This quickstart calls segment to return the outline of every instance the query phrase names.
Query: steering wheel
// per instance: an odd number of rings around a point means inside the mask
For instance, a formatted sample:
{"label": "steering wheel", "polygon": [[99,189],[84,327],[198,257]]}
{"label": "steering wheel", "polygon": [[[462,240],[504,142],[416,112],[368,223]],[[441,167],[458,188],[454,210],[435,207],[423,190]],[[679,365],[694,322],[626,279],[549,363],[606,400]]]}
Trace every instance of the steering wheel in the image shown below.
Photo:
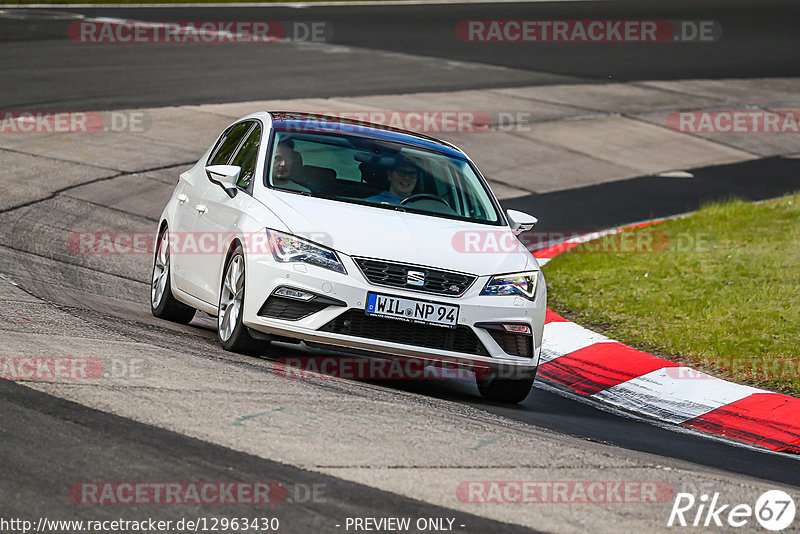
{"label": "steering wheel", "polygon": [[399,205],[405,205],[418,200],[425,199],[435,200],[444,204],[449,208],[449,204],[437,195],[422,193],[420,194],[416,194],[406,197],[400,201]]}

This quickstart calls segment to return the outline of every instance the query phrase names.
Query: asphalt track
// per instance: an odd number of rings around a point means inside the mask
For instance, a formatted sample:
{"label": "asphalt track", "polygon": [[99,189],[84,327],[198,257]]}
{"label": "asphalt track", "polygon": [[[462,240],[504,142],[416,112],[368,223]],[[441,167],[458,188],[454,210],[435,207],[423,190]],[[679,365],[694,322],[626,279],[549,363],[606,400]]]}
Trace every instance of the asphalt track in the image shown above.
{"label": "asphalt track", "polygon": [[[3,437],[0,448],[4,461],[0,499],[3,517],[28,517],[46,510],[50,517],[76,517],[74,505],[64,499],[64,490],[79,480],[208,480],[232,480],[244,482],[273,481],[286,486],[288,502],[296,506],[266,505],[259,512],[267,517],[279,517],[285,532],[327,532],[345,516],[428,517],[452,517],[456,525],[469,524],[469,531],[506,533],[531,532],[528,529],[446,509],[331,477],[318,474],[235,451],[51,397],[5,380],[0,380],[0,395],[4,400],[0,421]],[[223,505],[210,508],[189,505],[180,507],[165,507],[157,513],[159,520],[174,520],[213,514],[217,517],[241,517],[244,509],[239,505]],[[112,506],[95,509],[85,517],[98,520],[115,519],[126,514],[141,518],[154,516],[148,505]],[[313,490],[324,486],[324,499],[308,499],[307,489]],[[38,452],[50,451],[45,463]],[[146,458],[147,462],[130,462],[135,458]],[[33,500],[22,499],[31,495],[36,495]],[[38,448],[30,450],[34,442]]]}
{"label": "asphalt track", "polygon": [[[625,0],[617,2],[576,2],[400,6],[227,8],[97,8],[87,7],[49,10],[89,16],[156,21],[244,21],[325,22],[332,30],[332,48],[309,43],[251,44],[122,44],[92,45],[68,41],[67,27],[77,19],[37,11],[0,16],[0,90],[2,109],[109,109],[305,97],[413,92],[560,83],[587,83],[669,79],[781,77],[798,73],[800,5],[790,0],[742,1],[684,0],[668,2]],[[468,43],[456,39],[456,27],[461,20],[486,19],[625,19],[710,20],[719,23],[723,35],[717,42],[663,43],[536,43],[535,48],[519,43]]]}
{"label": "asphalt track", "polygon": [[[0,19],[0,91],[3,109],[103,109],[309,96],[327,96],[554,83],[587,83],[607,79],[620,80],[797,75],[800,34],[796,30],[800,8],[795,2],[764,2],[755,7],[743,2],[675,2],[666,7],[647,2],[577,3],[399,7],[226,9],[202,8],[190,11],[165,9],[71,9],[66,11],[149,20],[327,20],[335,26],[334,42],[351,48],[334,56],[315,46],[277,45],[266,53],[249,45],[183,47],[170,45],[88,47],[64,41],[66,22],[40,18]],[[294,526],[288,532],[339,531],[331,525],[336,518],[367,515],[458,516],[474,532],[516,532],[524,529],[439,507],[317,473],[313,473],[61,400],[16,384],[0,381],[0,463],[0,510],[4,516],[38,516],[44,511],[63,517],[114,517],[115,508],[77,508],[64,498],[64,489],[77,480],[271,479],[292,484],[328,483],[330,500],[280,509],[281,517]],[[612,450],[633,456],[650,455],[655,463],[675,464],[744,481],[754,478],[799,487],[797,460],[659,427],[603,411],[543,389],[535,389],[521,406],[512,407],[480,402],[473,386],[447,382],[377,383],[378,393],[357,381],[347,386],[354,396],[387,395],[401,402],[408,391],[426,400],[454,403],[554,432],[590,451]],[[734,195],[754,199],[768,198],[795,189],[798,160],[774,158],[694,171],[706,180],[679,182],[647,177],[515,199],[505,204],[536,212],[546,228],[591,230],[651,217],[685,212],[705,201]],[[159,325],[149,317],[145,299],[137,309],[115,304],[119,294],[145,294],[139,280],[89,281],[79,276],[79,266],[25,244],[40,238],[24,228],[54,208],[51,198],[0,214],[18,234],[2,233],[3,272],[18,278],[24,290],[81,319],[157,346],[159,336],[191,353],[217,354],[211,332],[202,325],[179,327]],[[724,27],[724,40],[716,44],[613,45],[544,45],[534,54],[519,54],[515,45],[476,47],[452,40],[455,22],[471,18],[596,18],[714,19]],[[163,518],[205,511],[191,508],[160,512]],[[400,55],[377,56],[361,50],[378,50]],[[142,515],[148,509],[127,507],[126,513]],[[447,61],[461,61],[444,73],[441,66]],[[217,516],[242,511],[215,508]],[[246,365],[239,360],[227,362],[233,369]],[[131,215],[119,213],[119,225]],[[281,354],[299,350],[281,346]]]}
{"label": "asphalt track", "polygon": [[646,176],[542,194],[536,194],[503,200],[504,207],[536,213],[541,222],[535,229],[542,232],[549,231],[591,232],[624,225],[629,223],[672,216],[696,210],[705,203],[735,198],[756,201],[769,199],[797,191],[800,160],[791,158],[771,157],[751,161],[692,169],[693,179],[686,180],[653,176]]}

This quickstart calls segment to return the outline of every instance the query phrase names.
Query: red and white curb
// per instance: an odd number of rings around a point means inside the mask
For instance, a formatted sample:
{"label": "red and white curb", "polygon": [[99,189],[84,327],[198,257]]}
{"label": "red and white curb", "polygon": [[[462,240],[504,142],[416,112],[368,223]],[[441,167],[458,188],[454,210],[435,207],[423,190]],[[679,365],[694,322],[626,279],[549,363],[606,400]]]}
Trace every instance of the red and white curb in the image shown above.
{"label": "red and white curb", "polygon": [[[544,340],[539,363],[537,378],[552,386],[615,408],[733,440],[779,452],[800,454],[800,399],[722,380],[630,347],[571,322],[548,309],[544,329]],[[583,242],[628,228],[644,226],[662,221],[652,221],[623,228],[588,234],[537,251],[533,254],[541,264]]]}

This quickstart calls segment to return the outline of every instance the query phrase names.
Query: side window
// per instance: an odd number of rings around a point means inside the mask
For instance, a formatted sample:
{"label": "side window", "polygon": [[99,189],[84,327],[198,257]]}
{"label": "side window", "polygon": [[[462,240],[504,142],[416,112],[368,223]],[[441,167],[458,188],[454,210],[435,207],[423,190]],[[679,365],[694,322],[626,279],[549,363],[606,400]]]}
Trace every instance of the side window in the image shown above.
{"label": "side window", "polygon": [[209,161],[207,165],[223,165],[227,164],[236,148],[247,133],[253,124],[250,120],[235,125],[225,132],[216,149]]}
{"label": "side window", "polygon": [[361,172],[359,168],[360,162],[353,157],[353,152],[349,150],[342,150],[340,147],[325,145],[318,143],[299,140],[295,140],[295,149],[302,154],[304,166],[305,165],[334,169],[339,180],[348,180],[357,182],[361,182]]}
{"label": "side window", "polygon": [[257,157],[261,136],[261,125],[257,123],[234,157],[230,164],[242,167],[237,185],[244,189],[248,189],[255,171]]}

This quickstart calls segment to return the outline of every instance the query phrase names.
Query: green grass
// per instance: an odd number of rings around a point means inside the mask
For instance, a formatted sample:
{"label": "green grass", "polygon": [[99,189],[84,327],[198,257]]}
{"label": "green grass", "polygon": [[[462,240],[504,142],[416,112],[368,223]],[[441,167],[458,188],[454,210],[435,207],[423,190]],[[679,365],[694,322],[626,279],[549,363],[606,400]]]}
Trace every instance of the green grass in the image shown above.
{"label": "green grass", "polygon": [[[707,205],[691,216],[636,230],[627,231],[615,238],[590,242],[554,259],[545,268],[551,309],[622,342],[719,377],[800,397],[800,193],[762,204],[734,201]],[[625,244],[635,252],[613,253]]]}

